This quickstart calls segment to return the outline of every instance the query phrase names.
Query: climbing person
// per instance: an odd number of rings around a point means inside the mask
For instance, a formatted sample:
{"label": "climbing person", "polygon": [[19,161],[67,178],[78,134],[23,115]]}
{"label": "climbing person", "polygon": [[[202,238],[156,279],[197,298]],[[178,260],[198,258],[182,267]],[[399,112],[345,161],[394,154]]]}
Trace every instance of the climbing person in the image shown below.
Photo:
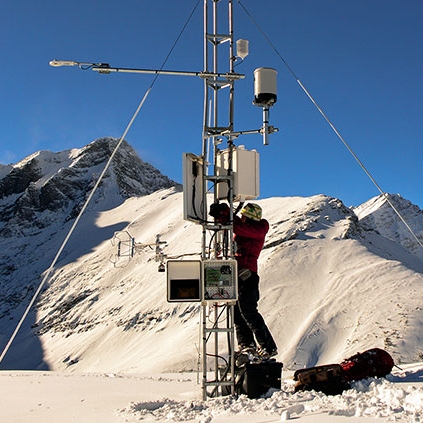
{"label": "climbing person", "polygon": [[[258,204],[248,203],[240,210],[241,217],[233,215],[233,224],[234,240],[236,244],[236,251],[235,255],[238,265],[238,299],[234,311],[234,320],[238,345],[239,349],[238,354],[251,354],[265,360],[278,354],[277,346],[262,316],[258,311],[259,291],[258,258],[263,247],[266,235],[269,229],[269,224],[267,220],[262,218],[262,209]],[[210,215],[215,218],[216,222],[223,224],[228,223],[230,218],[230,209],[226,203],[213,203],[210,208]]]}

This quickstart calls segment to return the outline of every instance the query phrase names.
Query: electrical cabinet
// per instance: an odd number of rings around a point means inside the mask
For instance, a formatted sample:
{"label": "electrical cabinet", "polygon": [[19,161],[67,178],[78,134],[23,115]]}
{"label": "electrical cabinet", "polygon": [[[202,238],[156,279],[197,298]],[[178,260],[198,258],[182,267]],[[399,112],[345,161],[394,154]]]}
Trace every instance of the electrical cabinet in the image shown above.
{"label": "electrical cabinet", "polygon": [[202,278],[201,277],[202,270],[201,261],[197,260],[169,260],[167,263],[167,298],[168,302],[200,302],[202,297],[201,282]]}
{"label": "electrical cabinet", "polygon": [[217,259],[213,260],[203,260],[203,301],[231,301],[237,299],[237,264],[236,260],[220,260]]}
{"label": "electrical cabinet", "polygon": [[228,200],[229,190],[229,183],[226,177],[232,175],[233,181],[233,201],[243,201],[257,198],[260,195],[259,188],[260,183],[259,178],[259,153],[255,150],[247,150],[242,146],[232,147],[232,155],[230,149],[226,149],[219,152],[216,159],[216,175],[222,177],[216,187],[217,197],[221,200]]}
{"label": "electrical cabinet", "polygon": [[199,302],[203,301],[210,302],[222,302],[235,301],[237,298],[237,261],[232,259],[225,260],[213,259],[211,260],[169,260],[167,263],[167,298],[168,302]]}
{"label": "electrical cabinet", "polygon": [[204,216],[203,203],[203,194],[204,189],[203,180],[202,159],[199,157],[191,153],[183,153],[183,216],[184,220],[193,221],[197,223],[204,221],[207,216]]}

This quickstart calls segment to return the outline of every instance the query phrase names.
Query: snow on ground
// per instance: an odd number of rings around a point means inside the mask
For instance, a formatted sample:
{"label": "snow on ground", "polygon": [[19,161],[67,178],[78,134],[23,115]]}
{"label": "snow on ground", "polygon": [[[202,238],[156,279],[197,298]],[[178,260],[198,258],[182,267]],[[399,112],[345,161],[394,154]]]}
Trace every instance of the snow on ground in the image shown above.
{"label": "snow on ground", "polygon": [[142,375],[128,374],[77,374],[31,371],[0,371],[1,421],[19,423],[58,422],[62,423],[87,422],[117,423],[122,422],[174,422],[235,423],[296,421],[320,423],[327,422],[347,423],[394,422],[423,422],[423,362],[394,370],[387,378],[365,380],[355,383],[351,389],[338,396],[327,396],[318,392],[295,392],[291,373],[283,374],[282,389],[268,392],[263,399],[249,399],[245,396],[238,397],[224,396],[203,401],[196,373]]}

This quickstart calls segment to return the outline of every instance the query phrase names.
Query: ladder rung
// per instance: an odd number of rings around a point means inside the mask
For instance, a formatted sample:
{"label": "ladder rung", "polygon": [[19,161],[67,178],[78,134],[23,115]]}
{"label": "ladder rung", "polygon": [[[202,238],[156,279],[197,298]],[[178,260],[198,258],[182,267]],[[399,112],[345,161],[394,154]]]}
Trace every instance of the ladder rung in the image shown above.
{"label": "ladder rung", "polygon": [[234,328],[204,328],[205,331],[208,332],[216,333],[221,332],[225,332],[232,333],[234,332]]}
{"label": "ladder rung", "polygon": [[210,386],[232,386],[234,382],[235,381],[220,381],[222,382],[216,381],[207,381],[206,380],[205,385]]}

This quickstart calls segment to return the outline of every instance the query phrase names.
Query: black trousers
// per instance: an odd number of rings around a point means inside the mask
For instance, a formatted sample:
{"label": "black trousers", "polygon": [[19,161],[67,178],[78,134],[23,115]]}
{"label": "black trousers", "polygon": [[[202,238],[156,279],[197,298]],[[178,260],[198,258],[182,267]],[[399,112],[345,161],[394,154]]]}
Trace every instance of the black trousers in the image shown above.
{"label": "black trousers", "polygon": [[257,273],[251,272],[251,275],[245,280],[239,278],[238,283],[238,300],[234,312],[234,320],[238,344],[240,347],[253,346],[258,346],[265,349],[270,352],[277,348],[276,344],[269,330],[266,325],[262,316],[259,312],[257,307],[259,299],[259,277]]}

